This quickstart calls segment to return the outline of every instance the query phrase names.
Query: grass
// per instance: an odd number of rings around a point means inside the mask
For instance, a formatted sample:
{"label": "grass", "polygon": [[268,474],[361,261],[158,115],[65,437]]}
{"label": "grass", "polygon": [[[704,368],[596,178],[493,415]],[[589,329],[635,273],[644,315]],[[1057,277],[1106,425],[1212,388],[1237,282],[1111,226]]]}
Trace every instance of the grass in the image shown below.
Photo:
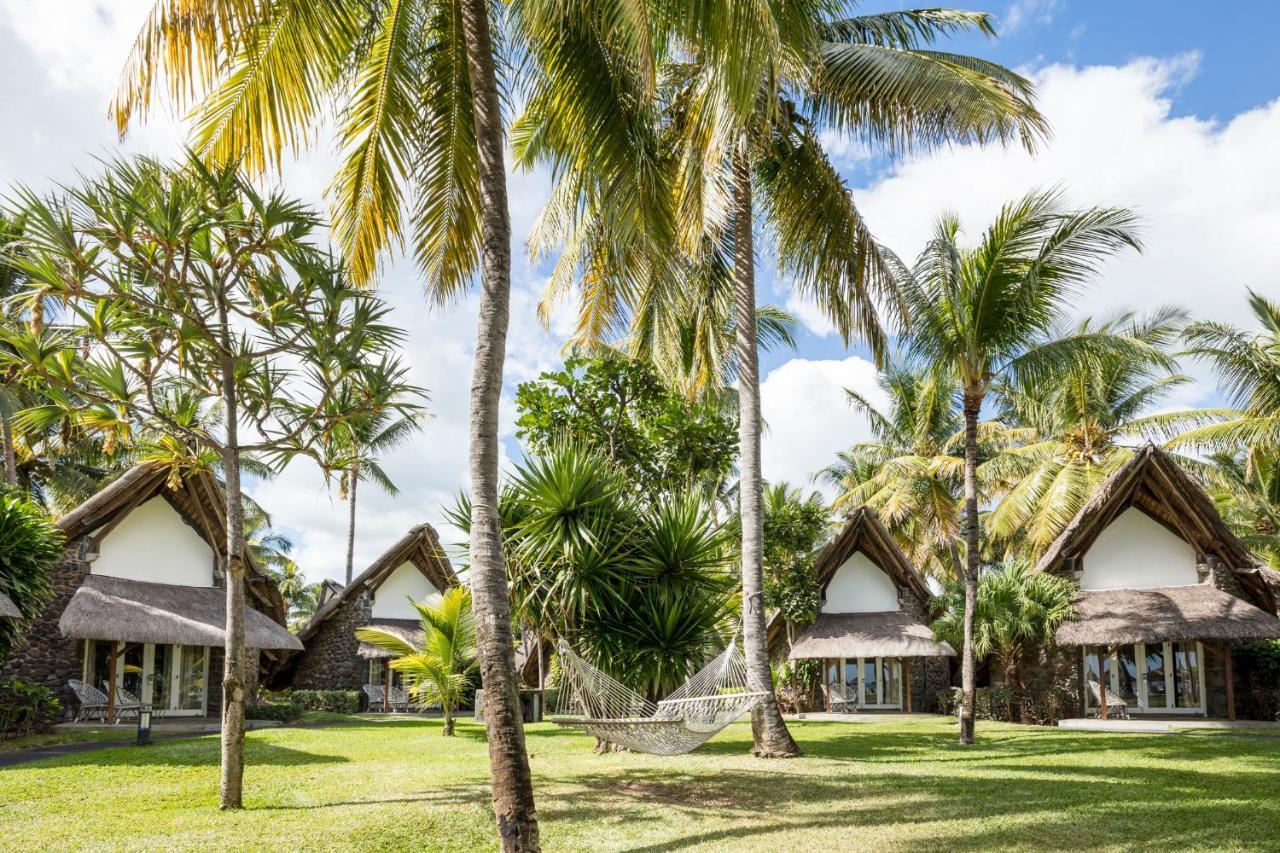
{"label": "grass", "polygon": [[133,730],[105,728],[80,729],[56,732],[0,741],[0,754],[21,750],[85,742],[129,740],[135,736]]}
{"label": "grass", "polygon": [[[749,727],[739,723],[692,755],[668,759],[627,753],[592,754],[591,739],[544,724],[529,727],[527,735],[546,850],[793,849],[980,849],[1083,848],[1275,849],[1280,846],[1280,752],[1275,738],[1120,734],[1033,729],[992,723],[980,725],[977,747],[957,747],[954,723],[938,720],[903,723],[795,723],[792,730],[809,755],[800,761],[764,761],[748,757]],[[459,850],[494,849],[494,834],[487,787],[487,755],[481,728],[461,720],[456,739],[440,737],[440,720],[402,719],[327,727],[253,731],[247,737],[246,810],[232,813],[217,812],[218,746],[214,737],[135,748],[111,748],[0,770],[0,847],[26,850],[38,838],[42,848]]]}

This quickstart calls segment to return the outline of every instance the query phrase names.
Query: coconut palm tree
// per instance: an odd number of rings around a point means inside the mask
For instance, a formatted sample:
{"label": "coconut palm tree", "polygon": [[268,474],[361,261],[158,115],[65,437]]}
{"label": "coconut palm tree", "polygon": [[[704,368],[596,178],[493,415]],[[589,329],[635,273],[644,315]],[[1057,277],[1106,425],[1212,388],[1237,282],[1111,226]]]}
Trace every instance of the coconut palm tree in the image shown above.
{"label": "coconut palm tree", "polygon": [[[371,282],[388,250],[410,242],[432,298],[448,303],[462,293],[478,270],[481,283],[470,411],[469,469],[472,492],[472,590],[479,619],[482,676],[490,701],[487,713],[495,813],[503,850],[537,850],[539,837],[513,664],[512,633],[497,507],[499,472],[498,423],[510,295],[510,219],[507,195],[501,91],[521,80],[499,81],[499,68],[532,73],[582,119],[577,128],[581,156],[600,161],[596,171],[614,174],[616,189],[640,205],[645,197],[630,191],[633,162],[617,153],[630,151],[627,129],[614,121],[647,96],[644,86],[621,86],[623,66],[653,69],[655,51],[668,41],[658,26],[693,26],[690,15],[648,16],[647,6],[600,2],[564,3],[541,0],[508,4],[501,45],[489,18],[501,8],[483,0],[394,0],[377,4],[198,0],[156,0],[127,62],[113,110],[121,133],[146,114],[158,89],[181,107],[195,106],[192,148],[207,160],[239,162],[253,175],[278,166],[285,151],[303,148],[335,105],[341,161],[331,187],[334,232],[357,285]],[[504,63],[499,50],[531,61]]]}
{"label": "coconut palm tree", "polygon": [[925,573],[941,581],[961,576],[961,543],[963,460],[957,438],[963,427],[953,378],[904,362],[889,365],[877,381],[890,402],[886,412],[879,411],[864,395],[845,389],[851,405],[868,420],[874,441],[859,443],[840,453],[838,461],[820,472],[818,478],[841,490],[832,507],[847,513],[865,504],[876,509],[900,548]]}
{"label": "coconut palm tree", "polygon": [[1024,383],[1007,377],[994,392],[1000,406],[989,433],[998,451],[979,466],[978,475],[983,492],[1002,497],[985,519],[992,545],[1034,562],[1078,512],[1100,484],[1132,456],[1134,442],[1151,430],[1171,431],[1202,419],[1195,413],[1151,414],[1151,408],[1190,378],[1174,371],[1177,365],[1167,350],[1178,338],[1187,314],[1177,308],[1161,308],[1141,317],[1128,311],[1100,321],[1087,318],[1056,337],[1113,335],[1130,345],[1092,361],[1067,361],[1047,379]]}
{"label": "coconut palm tree", "polygon": [[[846,340],[863,339],[881,356],[887,347],[875,300],[895,301],[896,260],[876,244],[840,176],[821,148],[820,131],[833,128],[896,151],[956,141],[1021,139],[1029,146],[1046,126],[1033,106],[1030,82],[1004,68],[978,59],[923,49],[942,36],[961,31],[995,32],[987,15],[947,10],[840,17],[850,4],[733,4],[737,38],[723,52],[702,43],[663,69],[664,109],[655,117],[660,129],[647,135],[655,186],[670,193],[675,226],[670,233],[646,231],[636,205],[609,191],[608,176],[594,175],[555,143],[572,138],[572,129],[549,97],[534,97],[516,138],[518,157],[552,164],[561,175],[534,246],[561,243],[565,249],[547,288],[552,299],[580,284],[579,342],[590,342],[613,331],[629,313],[633,338],[646,342],[653,326],[688,332],[666,314],[690,280],[728,287],[734,307],[740,431],[740,504],[745,646],[750,676],[757,689],[767,690],[769,677],[762,598],[762,539],[759,384],[754,236],[757,218],[772,231],[782,273],[816,301]],[[759,755],[799,755],[772,697],[753,712],[754,752]]]}
{"label": "coconut palm tree", "polygon": [[412,602],[420,617],[422,640],[415,642],[407,641],[395,633],[372,627],[357,628],[355,634],[358,639],[396,655],[389,665],[402,674],[411,697],[423,708],[440,705],[443,716],[443,735],[454,736],[454,714],[472,675],[478,666],[475,622],[470,594],[465,587],[454,587],[444,593],[438,605]]}
{"label": "coconut palm tree", "polygon": [[1086,332],[1054,339],[1048,335],[1071,299],[1106,258],[1126,247],[1139,248],[1134,214],[1120,208],[1069,209],[1059,191],[1036,191],[1005,205],[974,249],[960,246],[960,222],[952,215],[941,216],[932,238],[901,287],[912,325],[907,352],[955,384],[960,392],[964,430],[965,592],[962,668],[961,744],[974,742],[975,660],[973,630],[980,557],[980,523],[978,513],[979,422],[984,401],[1007,380],[1023,385],[1044,379],[1066,362],[1085,362],[1103,353],[1131,353],[1135,348],[1114,335]]}
{"label": "coconut palm tree", "polygon": [[1218,452],[1209,456],[1209,464],[1201,467],[1200,472],[1204,478],[1226,523],[1251,551],[1260,557],[1271,567],[1280,570],[1280,450],[1251,449],[1234,453]]}
{"label": "coconut palm tree", "polygon": [[[1021,561],[1006,561],[995,566],[979,580],[973,644],[979,657],[993,656],[1016,694],[1022,723],[1030,722],[1024,675],[1027,666],[1033,663],[1042,650],[1052,645],[1055,631],[1062,622],[1074,617],[1074,600],[1079,586],[1071,580],[1042,572],[1034,572],[1028,563]],[[962,581],[950,581],[939,600],[942,614],[933,624],[934,636],[953,645],[963,641],[965,626],[966,593]]]}

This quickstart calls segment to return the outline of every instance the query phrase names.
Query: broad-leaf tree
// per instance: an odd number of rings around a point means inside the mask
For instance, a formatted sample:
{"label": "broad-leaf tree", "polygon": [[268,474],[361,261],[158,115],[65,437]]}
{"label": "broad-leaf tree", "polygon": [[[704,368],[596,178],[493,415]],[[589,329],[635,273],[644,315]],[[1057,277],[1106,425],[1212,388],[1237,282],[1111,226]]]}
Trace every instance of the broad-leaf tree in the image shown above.
{"label": "broad-leaf tree", "polygon": [[960,737],[962,745],[974,742],[975,655],[973,635],[981,548],[978,481],[980,416],[989,394],[1006,382],[1025,385],[1046,379],[1068,362],[1088,363],[1096,358],[1150,350],[1105,332],[1085,331],[1063,337],[1049,336],[1071,302],[1105,259],[1123,249],[1139,247],[1134,214],[1119,208],[1070,209],[1059,191],[1036,192],[1005,205],[974,247],[961,246],[959,220],[950,214],[940,217],[933,235],[901,289],[912,322],[908,345],[909,354],[956,386],[960,394],[964,433],[965,566],[962,577],[965,594],[962,639],[962,701]]}
{"label": "broad-leaf tree", "polygon": [[411,602],[419,614],[422,639],[411,642],[392,632],[373,627],[357,628],[356,638],[396,655],[389,665],[403,676],[411,698],[423,709],[439,704],[443,717],[443,735],[454,736],[454,715],[477,664],[476,629],[470,594],[465,587],[453,587],[443,593],[438,604]]}
{"label": "broad-leaf tree", "polygon": [[[80,426],[119,446],[162,438],[161,454],[179,477],[184,466],[203,466],[211,456],[222,471],[227,531],[222,555],[227,599],[222,738],[222,808],[241,807],[247,658],[245,644],[245,506],[240,473],[253,459],[278,469],[297,455],[319,456],[311,435],[333,412],[328,405],[343,382],[374,365],[398,343],[401,334],[383,321],[387,310],[376,298],[352,288],[319,241],[319,219],[312,210],[279,194],[262,194],[232,166],[207,168],[195,159],[174,167],[141,157],[107,164],[102,174],[44,197],[28,191],[18,193],[26,221],[23,255],[12,259],[36,286],[55,294],[66,305],[67,323],[10,335],[7,362],[20,367],[27,382],[61,390],[79,405]],[[45,413],[38,407],[27,412],[36,420]]]}

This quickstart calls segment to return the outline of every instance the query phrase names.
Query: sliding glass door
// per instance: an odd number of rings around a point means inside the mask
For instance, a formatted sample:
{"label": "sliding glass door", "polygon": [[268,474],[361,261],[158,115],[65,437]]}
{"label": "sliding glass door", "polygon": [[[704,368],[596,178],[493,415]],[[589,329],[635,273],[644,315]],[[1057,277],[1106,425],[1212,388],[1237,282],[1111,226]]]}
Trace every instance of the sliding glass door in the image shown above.
{"label": "sliding glass door", "polygon": [[897,709],[902,707],[901,692],[901,662],[898,658],[876,657],[844,659],[839,666],[829,666],[827,679],[829,684],[842,682],[855,699],[859,708],[878,709]]}
{"label": "sliding glass door", "polygon": [[87,640],[84,661],[84,680],[106,693],[108,689],[111,653],[116,653],[116,686],[152,707],[157,716],[204,716],[207,709],[208,647],[142,643],[117,643]]}
{"label": "sliding glass door", "polygon": [[[1197,642],[1166,642],[1162,643],[1125,645],[1113,650],[1103,661],[1103,681],[1110,696],[1120,697],[1135,713],[1204,713],[1204,679],[1202,646]],[[1097,681],[1099,647],[1092,646],[1083,649],[1086,678]],[[1086,690],[1087,712],[1092,712],[1098,703],[1090,690]]]}

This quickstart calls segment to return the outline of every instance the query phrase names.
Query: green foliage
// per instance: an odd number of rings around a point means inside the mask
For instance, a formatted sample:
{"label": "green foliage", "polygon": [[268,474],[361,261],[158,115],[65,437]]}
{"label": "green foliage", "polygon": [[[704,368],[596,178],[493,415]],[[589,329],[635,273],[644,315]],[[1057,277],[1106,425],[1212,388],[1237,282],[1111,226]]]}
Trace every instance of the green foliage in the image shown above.
{"label": "green foliage", "polygon": [[522,383],[517,390],[517,436],[533,455],[544,455],[567,441],[598,453],[653,501],[684,490],[699,490],[714,496],[732,471],[737,447],[736,421],[711,402],[690,402],[665,386],[653,368],[642,362],[612,354],[589,357],[574,355],[567,358],[562,370],[542,374],[537,380]]}
{"label": "green foliage", "polygon": [[[518,617],[549,635],[564,638],[594,664],[641,693],[655,699],[672,691],[723,647],[734,614],[733,530],[715,525],[705,502],[691,492],[667,497],[654,504],[639,497],[624,475],[615,471],[600,452],[564,444],[519,466],[504,490],[500,506],[513,601]],[[471,515],[465,499],[452,514],[453,522],[466,529]]]}
{"label": "green foliage", "polygon": [[359,712],[361,695],[359,691],[347,690],[293,690],[288,695],[288,700],[307,711],[318,711],[345,714],[354,714]]}
{"label": "green foliage", "polygon": [[828,523],[828,512],[822,496],[815,492],[807,496],[784,482],[765,487],[763,505],[764,527],[763,575],[764,583],[764,601],[767,609],[780,609],[787,622],[806,623],[816,618],[818,611],[818,594],[815,564],[816,552],[825,539]]}
{"label": "green foliage", "polygon": [[436,704],[441,706],[445,721],[444,734],[453,735],[453,713],[467,694],[472,674],[478,667],[478,652],[475,623],[470,593],[465,587],[453,587],[445,592],[438,606],[412,602],[419,614],[423,637],[419,646],[408,642],[395,633],[376,628],[358,628],[356,638],[396,655],[389,665],[403,676],[411,697],[423,708]]}
{"label": "green foliage", "polygon": [[17,496],[0,492],[0,591],[14,603],[22,615],[22,620],[0,618],[0,661],[4,658],[25,627],[41,610],[52,594],[47,574],[61,557],[64,537],[55,524],[33,503]]}
{"label": "green foliage", "polygon": [[13,680],[0,683],[0,740],[45,733],[49,731],[61,710],[61,704],[52,690],[40,685]]}
{"label": "green foliage", "polygon": [[267,702],[247,705],[245,709],[245,718],[251,720],[274,721],[289,724],[297,723],[301,719],[304,709],[301,705],[293,702]]}

